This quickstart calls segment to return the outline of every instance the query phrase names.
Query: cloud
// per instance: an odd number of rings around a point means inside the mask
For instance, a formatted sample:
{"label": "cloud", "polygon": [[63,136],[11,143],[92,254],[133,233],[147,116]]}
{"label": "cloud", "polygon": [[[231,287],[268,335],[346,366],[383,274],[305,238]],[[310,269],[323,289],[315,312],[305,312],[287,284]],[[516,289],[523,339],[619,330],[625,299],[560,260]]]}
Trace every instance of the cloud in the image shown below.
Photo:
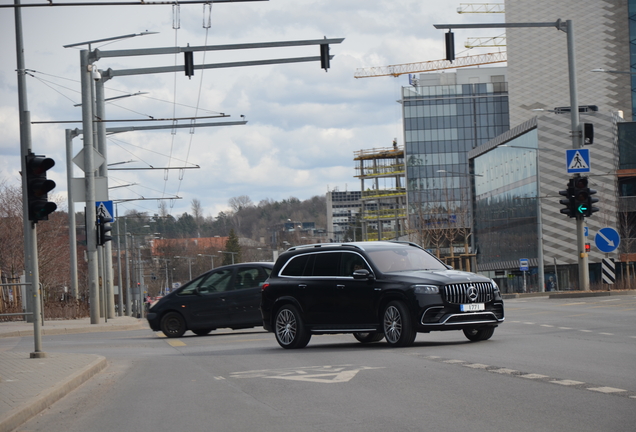
{"label": "cloud", "polygon": [[[160,34],[90,45],[102,51],[141,48],[234,44],[239,43],[345,37],[344,43],[330,46],[335,57],[327,74],[316,62],[236,68],[197,70],[190,80],[182,72],[119,77],[105,82],[106,98],[139,92],[148,94],[114,100],[107,105],[107,120],[187,118],[223,113],[232,116],[215,121],[239,121],[243,114],[248,121],[246,126],[216,127],[121,133],[108,137],[108,162],[117,163],[135,160],[116,167],[175,168],[122,171],[110,170],[110,186],[135,185],[111,189],[112,200],[139,199],[121,204],[123,209],[158,212],[156,198],[183,197],[169,202],[169,208],[175,216],[190,211],[192,199],[198,199],[209,216],[228,208],[228,199],[247,194],[255,203],[265,199],[281,200],[292,196],[302,199],[324,194],[329,188],[358,188],[352,152],[367,148],[389,147],[394,137],[402,143],[400,87],[408,85],[407,76],[357,79],[353,77],[356,68],[441,59],[444,52],[442,31],[433,29],[433,23],[484,21],[484,16],[456,15],[456,5],[430,0],[303,0],[213,4],[210,29],[201,27],[205,16],[201,5],[181,5],[179,29],[173,29],[173,6],[135,6],[32,8],[23,10],[24,43],[27,75],[28,107],[33,121],[80,121],[82,108],[72,106],[81,102],[79,52],[83,47],[63,49],[64,45],[150,30]],[[13,10],[0,9],[0,82],[0,178],[19,181],[19,125],[15,53]],[[65,129],[83,128],[81,123],[47,123],[31,125],[33,151],[56,159],[51,177],[59,184],[55,192],[66,195]],[[318,46],[290,48],[230,51],[210,51],[195,54],[195,64],[319,55]],[[182,54],[102,58],[96,63],[99,68],[115,70],[182,65]],[[73,139],[73,155],[84,146],[80,137]],[[134,124],[129,122],[110,122],[108,127]],[[78,167],[72,167],[75,178],[84,175]],[[171,123],[146,121],[136,125],[167,124]]]}

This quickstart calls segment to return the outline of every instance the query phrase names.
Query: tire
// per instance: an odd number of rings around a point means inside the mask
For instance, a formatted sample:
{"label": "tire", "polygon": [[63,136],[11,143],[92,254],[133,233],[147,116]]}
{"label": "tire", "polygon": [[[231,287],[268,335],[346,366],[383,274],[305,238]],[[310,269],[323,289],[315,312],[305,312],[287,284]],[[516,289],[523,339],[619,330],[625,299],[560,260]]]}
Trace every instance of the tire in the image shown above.
{"label": "tire", "polygon": [[210,332],[214,330],[215,329],[199,329],[197,330],[192,330],[192,332],[198,336],[204,336],[210,333]]}
{"label": "tire", "polygon": [[184,319],[179,313],[175,312],[170,312],[162,317],[160,326],[162,331],[166,337],[171,338],[177,338],[182,337],[186,330],[186,324]]}
{"label": "tire", "polygon": [[293,349],[306,347],[311,337],[311,333],[305,328],[297,308],[292,305],[283,305],[276,313],[274,323],[274,331],[276,339],[280,346],[286,349]]}
{"label": "tire", "polygon": [[407,308],[403,302],[399,301],[392,301],[386,305],[382,315],[383,319],[383,327],[384,335],[388,344],[393,347],[406,347],[412,345],[416,337],[416,333],[413,327],[411,316]]}
{"label": "tire", "polygon": [[385,337],[383,333],[379,332],[355,332],[357,333],[353,333],[353,335],[359,342],[364,343],[368,343],[377,342],[381,341]]}
{"label": "tire", "polygon": [[477,329],[479,328],[465,329],[463,330],[464,334],[469,340],[473,342],[487,340],[491,338],[494,333],[496,327],[484,327]]}

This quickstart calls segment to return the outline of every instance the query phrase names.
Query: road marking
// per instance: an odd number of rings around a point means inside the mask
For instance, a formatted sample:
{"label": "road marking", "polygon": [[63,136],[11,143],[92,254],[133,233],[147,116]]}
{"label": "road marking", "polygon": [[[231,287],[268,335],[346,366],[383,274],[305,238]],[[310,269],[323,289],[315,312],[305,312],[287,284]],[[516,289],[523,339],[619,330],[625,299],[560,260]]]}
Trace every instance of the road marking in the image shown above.
{"label": "road marking", "polygon": [[543,324],[540,326],[545,327],[555,327],[552,325]]}
{"label": "road marking", "polygon": [[534,325],[536,323],[530,322],[524,322],[524,324],[530,325]]}
{"label": "road marking", "polygon": [[579,331],[589,333],[593,332],[591,330],[579,329]]}
{"label": "road marking", "polygon": [[516,370],[504,368],[499,368],[497,369],[493,369],[489,371],[502,374],[513,374],[517,372]]}
{"label": "road marking", "polygon": [[534,379],[541,379],[548,378],[548,376],[539,374],[532,374],[532,373],[530,374],[520,375],[521,378]]}
{"label": "road marking", "polygon": [[534,381],[573,387],[573,389],[588,390],[600,393],[633,399],[636,399],[636,392],[627,390],[590,383],[567,379],[561,379],[541,374],[518,371],[513,369],[505,368],[497,366],[491,366],[483,364],[463,362],[456,359],[447,359],[436,356],[427,356],[419,353],[421,357],[437,362],[454,364],[475,369],[481,369],[488,372],[493,372],[509,376],[515,378],[523,378],[535,380]]}
{"label": "road marking", "polygon": [[465,364],[464,366],[476,369],[485,369],[489,367],[490,366],[483,364],[476,363],[472,364]]}
{"label": "road marking", "polygon": [[265,370],[251,371],[232,373],[230,378],[256,378],[279,379],[298,381],[303,381],[321,383],[337,383],[348,382],[357,375],[357,373],[363,370],[380,369],[385,367],[373,367],[345,365],[339,366],[318,366],[294,368]]}
{"label": "road marking", "polygon": [[583,382],[571,380],[566,380],[568,379],[564,380],[554,380],[550,381],[551,383],[568,386],[575,385],[579,385],[586,384]]}
{"label": "road marking", "polygon": [[179,340],[167,340],[167,343],[174,347],[185,346],[187,345],[183,342]]}
{"label": "road marking", "polygon": [[600,387],[596,388],[588,388],[588,390],[595,391],[603,393],[612,393],[625,392],[628,390],[614,388],[610,387]]}
{"label": "road marking", "polygon": [[602,335],[606,335],[610,336],[615,334],[611,333],[600,332],[598,334]]}
{"label": "road marking", "polygon": [[559,327],[559,329],[566,330],[570,330],[573,328],[565,327]]}
{"label": "road marking", "polygon": [[221,376],[217,376],[213,378],[216,380],[225,380],[225,378]]}
{"label": "road marking", "polygon": [[568,303],[561,306],[571,306],[575,305],[588,304],[585,302],[577,302],[573,303]]}
{"label": "road marking", "polygon": [[609,302],[616,301],[620,301],[620,299],[608,299],[606,300],[599,300],[602,302]]}

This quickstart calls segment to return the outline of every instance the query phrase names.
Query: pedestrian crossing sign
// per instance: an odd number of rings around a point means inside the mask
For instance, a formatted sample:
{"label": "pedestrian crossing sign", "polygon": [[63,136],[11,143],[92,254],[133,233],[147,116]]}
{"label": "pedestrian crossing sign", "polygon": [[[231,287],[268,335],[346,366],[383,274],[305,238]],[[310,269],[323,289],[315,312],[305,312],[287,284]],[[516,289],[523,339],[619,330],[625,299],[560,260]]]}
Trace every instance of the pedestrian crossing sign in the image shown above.
{"label": "pedestrian crossing sign", "polygon": [[566,150],[566,165],[567,173],[590,173],[590,158],[589,149],[579,148],[581,149],[574,149]]}

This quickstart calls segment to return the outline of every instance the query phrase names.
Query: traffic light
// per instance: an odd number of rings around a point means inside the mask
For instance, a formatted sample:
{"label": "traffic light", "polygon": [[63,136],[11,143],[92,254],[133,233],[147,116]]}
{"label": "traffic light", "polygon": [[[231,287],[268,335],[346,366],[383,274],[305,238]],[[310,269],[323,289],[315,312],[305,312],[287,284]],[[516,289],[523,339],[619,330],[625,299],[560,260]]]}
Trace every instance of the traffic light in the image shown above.
{"label": "traffic light", "polygon": [[55,165],[54,160],[41,155],[35,155],[30,150],[26,156],[26,171],[28,210],[28,219],[34,223],[36,223],[41,220],[48,220],[48,215],[57,209],[57,205],[52,202],[48,202],[48,198],[47,194],[56,186],[55,182],[47,179],[47,171]]}
{"label": "traffic light", "polygon": [[326,70],[324,71],[326,71],[330,68],[330,64],[329,45],[327,44],[321,44],[320,46],[320,50],[321,68]]}
{"label": "traffic light", "polygon": [[450,28],[449,30],[445,35],[445,42],[446,60],[451,62],[455,60],[454,36],[454,33],[450,31]]}
{"label": "traffic light", "polygon": [[96,224],[97,224],[97,246],[103,246],[107,242],[112,240],[112,238],[109,234],[112,229],[110,223],[114,219],[101,216],[98,216]]}
{"label": "traffic light", "polygon": [[586,217],[590,217],[594,213],[599,211],[599,207],[594,207],[593,204],[598,202],[600,200],[597,198],[591,196],[597,193],[597,191],[593,189],[587,188],[588,192],[587,204],[587,208],[586,212],[584,216]]}
{"label": "traffic light", "polygon": [[585,252],[588,253],[590,252],[591,248],[591,247],[590,243],[585,243]]}
{"label": "traffic light", "polygon": [[559,195],[567,197],[566,199],[562,199],[558,202],[566,207],[560,210],[560,213],[568,216],[569,217],[576,217],[575,211],[574,200],[574,179],[570,179],[567,186],[567,190],[559,191]]}
{"label": "traffic light", "polygon": [[185,75],[189,77],[190,79],[194,74],[194,68],[193,51],[184,51],[184,67]]}
{"label": "traffic light", "polygon": [[589,188],[587,177],[579,177],[574,179],[574,205],[575,215],[580,218],[585,217],[590,217],[595,212],[599,210],[591,204],[598,202],[598,199],[591,196],[597,193],[597,191]]}

